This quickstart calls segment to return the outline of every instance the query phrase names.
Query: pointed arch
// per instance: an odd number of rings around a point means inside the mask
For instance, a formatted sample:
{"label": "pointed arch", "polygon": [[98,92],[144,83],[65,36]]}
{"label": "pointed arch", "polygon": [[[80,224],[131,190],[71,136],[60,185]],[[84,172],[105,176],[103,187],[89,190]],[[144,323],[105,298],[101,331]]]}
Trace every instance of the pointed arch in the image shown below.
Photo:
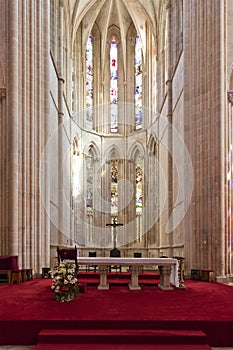
{"label": "pointed arch", "polygon": [[90,149],[94,156],[95,161],[96,160],[100,158],[100,151],[98,147],[94,141],[92,141],[85,145],[85,147],[83,151],[85,156],[86,155],[87,155]]}
{"label": "pointed arch", "polygon": [[153,153],[155,156],[157,145],[157,143],[155,137],[152,135],[150,135],[148,142],[148,147],[149,151]]}
{"label": "pointed arch", "polygon": [[107,155],[107,159],[116,159],[121,157],[121,153],[118,147],[116,146],[118,145],[113,144],[109,150]]}
{"label": "pointed arch", "polygon": [[140,154],[144,159],[145,154],[145,150],[143,145],[139,142],[135,142],[130,148],[128,154],[128,158],[133,161],[135,160],[137,154]]}

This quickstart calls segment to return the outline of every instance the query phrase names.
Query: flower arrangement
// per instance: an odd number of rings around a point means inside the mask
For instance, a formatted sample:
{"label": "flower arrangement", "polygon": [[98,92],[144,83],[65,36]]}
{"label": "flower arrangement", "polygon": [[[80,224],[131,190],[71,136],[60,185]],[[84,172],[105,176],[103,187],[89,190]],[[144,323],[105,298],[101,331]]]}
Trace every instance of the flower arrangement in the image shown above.
{"label": "flower arrangement", "polygon": [[69,302],[75,299],[79,291],[79,288],[77,282],[77,277],[76,266],[77,265],[69,263],[63,262],[53,270],[53,279],[51,288],[53,292],[54,296],[54,297],[57,301],[64,302]]}

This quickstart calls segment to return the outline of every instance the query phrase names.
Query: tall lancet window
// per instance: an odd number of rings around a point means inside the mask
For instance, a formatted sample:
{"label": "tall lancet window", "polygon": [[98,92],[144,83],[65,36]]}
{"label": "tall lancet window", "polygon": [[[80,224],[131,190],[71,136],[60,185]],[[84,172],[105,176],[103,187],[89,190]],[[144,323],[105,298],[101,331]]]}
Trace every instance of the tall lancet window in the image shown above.
{"label": "tall lancet window", "polygon": [[77,199],[80,194],[80,172],[81,162],[78,149],[78,141],[76,137],[73,142],[73,148],[72,153],[73,151],[72,162],[72,190],[73,198],[76,199]]}
{"label": "tall lancet window", "polygon": [[116,216],[118,215],[118,161],[116,160],[111,160],[110,164],[111,170],[111,215],[115,217]]}
{"label": "tall lancet window", "polygon": [[143,115],[142,106],[142,48],[141,41],[139,35],[137,35],[135,41],[135,129],[138,130],[142,128],[142,119]]}
{"label": "tall lancet window", "polygon": [[94,188],[93,190],[94,182],[94,158],[93,149],[90,147],[86,160],[86,209],[88,228],[88,241],[92,241],[93,239],[93,196]]}
{"label": "tall lancet window", "polygon": [[136,235],[137,241],[141,241],[142,237],[142,219],[143,199],[143,179],[142,162],[140,158],[138,158],[136,162],[136,174],[135,185],[135,189],[136,213]]}
{"label": "tall lancet window", "polygon": [[87,42],[86,47],[86,126],[89,130],[93,128],[93,37],[90,35]]}
{"label": "tall lancet window", "polygon": [[113,35],[110,45],[110,112],[111,132],[117,132],[118,130],[118,44],[116,39]]}

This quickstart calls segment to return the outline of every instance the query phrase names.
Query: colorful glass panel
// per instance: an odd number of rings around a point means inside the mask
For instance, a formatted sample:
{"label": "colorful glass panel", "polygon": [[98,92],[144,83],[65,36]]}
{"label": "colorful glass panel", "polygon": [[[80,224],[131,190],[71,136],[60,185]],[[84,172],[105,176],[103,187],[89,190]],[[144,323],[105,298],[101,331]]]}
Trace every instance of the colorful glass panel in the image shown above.
{"label": "colorful glass panel", "polygon": [[112,160],[111,163],[111,214],[113,215],[117,215],[118,211],[118,161],[116,160]]}
{"label": "colorful glass panel", "polygon": [[110,44],[110,112],[111,128],[111,132],[117,132],[118,130],[118,77],[118,44],[115,37],[113,37]]}
{"label": "colorful glass panel", "polygon": [[142,106],[142,47],[140,39],[138,35],[137,34],[135,41],[135,126],[136,130],[143,128],[142,127],[142,119],[143,115]]}
{"label": "colorful glass panel", "polygon": [[140,165],[137,165],[136,168],[136,213],[141,213],[142,211],[143,193],[143,182],[142,169]]}
{"label": "colorful glass panel", "polygon": [[90,129],[92,129],[93,125],[93,113],[92,109],[93,105],[93,37],[89,35],[86,47],[86,110],[86,127]]}

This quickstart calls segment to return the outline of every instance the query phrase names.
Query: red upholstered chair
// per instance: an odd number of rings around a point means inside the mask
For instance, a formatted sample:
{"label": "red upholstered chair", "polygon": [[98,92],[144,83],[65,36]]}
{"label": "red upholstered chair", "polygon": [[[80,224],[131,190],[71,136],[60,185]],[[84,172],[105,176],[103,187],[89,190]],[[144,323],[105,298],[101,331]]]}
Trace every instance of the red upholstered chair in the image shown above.
{"label": "red upholstered chair", "polygon": [[[19,271],[18,267],[18,256],[0,256],[0,275],[5,275],[7,279],[6,279],[8,283],[12,283],[12,275],[13,272]],[[17,272],[13,277],[18,281],[19,280],[21,280],[21,277],[17,276]],[[20,272],[18,273],[19,274]]]}
{"label": "red upholstered chair", "polygon": [[20,283],[25,281],[26,279],[26,269],[19,269],[18,266],[18,256],[0,256],[0,275],[4,275],[7,276],[7,282],[10,283]]}

